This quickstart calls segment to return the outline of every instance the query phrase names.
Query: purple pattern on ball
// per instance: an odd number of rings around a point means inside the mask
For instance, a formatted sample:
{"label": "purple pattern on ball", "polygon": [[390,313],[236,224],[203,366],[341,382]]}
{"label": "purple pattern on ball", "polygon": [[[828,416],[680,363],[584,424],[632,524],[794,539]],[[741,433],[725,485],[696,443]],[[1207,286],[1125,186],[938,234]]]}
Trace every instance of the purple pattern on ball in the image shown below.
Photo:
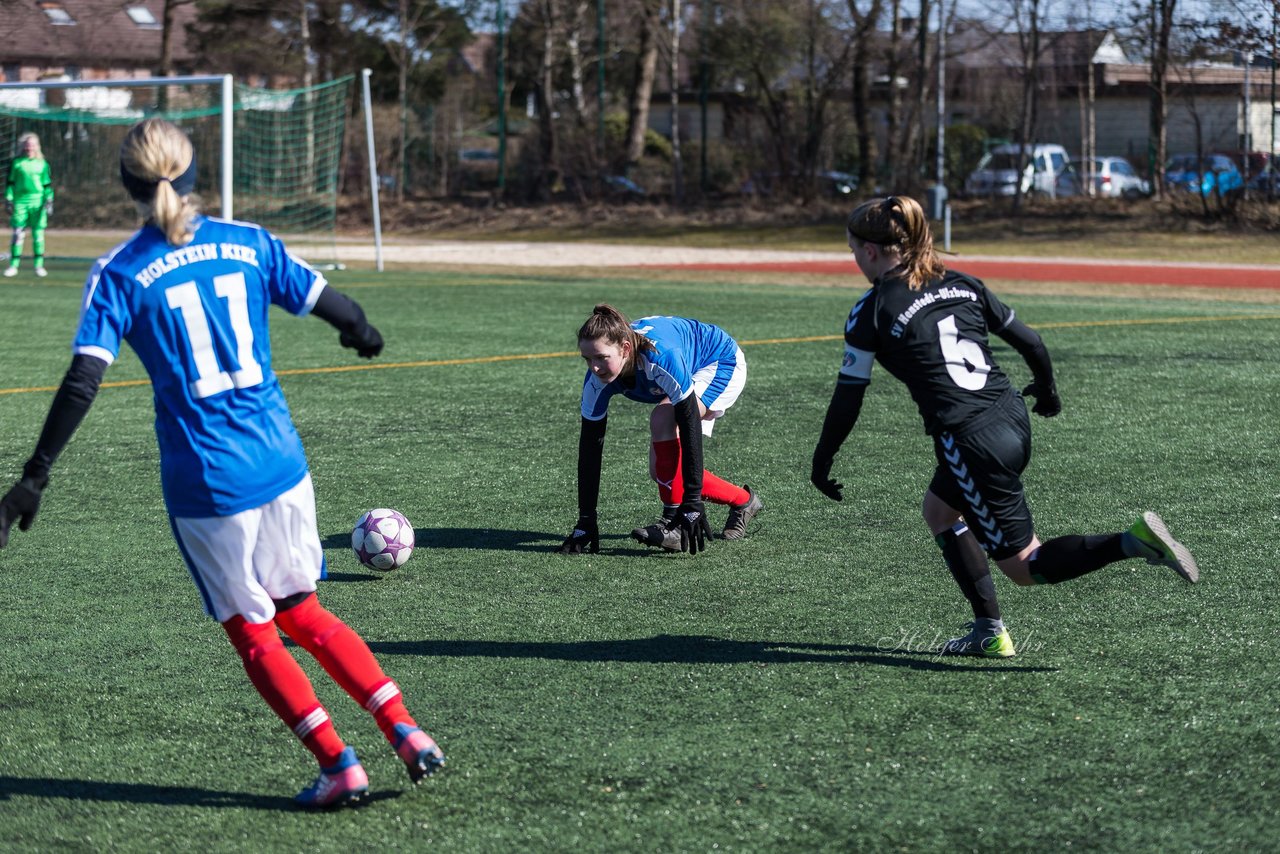
{"label": "purple pattern on ball", "polygon": [[352,532],[352,549],[361,564],[374,569],[389,570],[402,566],[412,553],[415,543],[414,531],[407,519],[397,511],[384,508],[375,508],[362,515]]}

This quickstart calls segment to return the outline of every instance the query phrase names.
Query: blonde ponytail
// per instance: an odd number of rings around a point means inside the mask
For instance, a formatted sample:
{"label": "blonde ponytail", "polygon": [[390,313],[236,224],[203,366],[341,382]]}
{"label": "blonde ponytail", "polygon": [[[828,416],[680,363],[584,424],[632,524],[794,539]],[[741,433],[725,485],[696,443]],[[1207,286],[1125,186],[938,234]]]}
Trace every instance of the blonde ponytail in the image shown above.
{"label": "blonde ponytail", "polygon": [[191,194],[194,178],[194,150],[189,139],[179,128],[166,120],[153,118],[135,125],[128,133],[121,147],[121,175],[142,216],[162,230],[171,246],[182,246],[190,243],[194,236],[193,223],[199,209]]}

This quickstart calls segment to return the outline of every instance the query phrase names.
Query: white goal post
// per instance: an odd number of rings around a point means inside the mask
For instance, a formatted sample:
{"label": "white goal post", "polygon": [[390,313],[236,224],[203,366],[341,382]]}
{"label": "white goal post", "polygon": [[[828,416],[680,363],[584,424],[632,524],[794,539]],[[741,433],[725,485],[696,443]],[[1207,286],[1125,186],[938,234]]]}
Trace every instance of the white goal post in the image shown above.
{"label": "white goal post", "polygon": [[345,158],[367,156],[377,269],[382,271],[382,240],[368,68],[362,71],[367,153],[353,145],[358,129],[352,126],[354,74],[300,89],[265,89],[237,84],[231,74],[96,80],[65,79],[0,83],[0,168],[16,153],[16,141],[22,132],[36,132],[59,195],[71,200],[70,214],[58,221],[88,228],[113,227],[136,213],[114,180],[116,150],[128,126],[152,115],[167,118],[184,127],[196,148],[205,203],[225,219],[249,219],[288,239],[297,252],[318,266],[343,267],[338,260],[337,215]]}
{"label": "white goal post", "polygon": [[202,76],[183,76],[101,80],[71,80],[14,82],[0,83],[0,99],[5,90],[59,89],[82,89],[100,87],[129,88],[180,85],[216,84],[221,87],[221,162],[220,166],[221,182],[221,214],[223,218],[234,219],[233,143],[234,139],[234,82],[231,74]]}

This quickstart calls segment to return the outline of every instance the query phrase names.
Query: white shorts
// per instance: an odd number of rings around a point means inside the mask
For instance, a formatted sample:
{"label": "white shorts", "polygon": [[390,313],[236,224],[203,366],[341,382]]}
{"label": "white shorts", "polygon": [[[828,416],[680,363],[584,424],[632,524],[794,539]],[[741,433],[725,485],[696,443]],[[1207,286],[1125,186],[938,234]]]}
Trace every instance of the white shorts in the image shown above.
{"label": "white shorts", "polygon": [[[722,416],[737,400],[745,386],[747,375],[747,366],[742,350],[738,348],[736,354],[736,364],[726,382],[721,374],[718,387],[722,385],[700,424],[704,436],[711,436],[714,426],[714,421]],[[717,381],[717,376],[720,372],[720,363],[714,363],[697,371],[692,378],[695,392],[702,401],[708,388]]]}
{"label": "white shorts", "polygon": [[325,574],[324,556],[317,528],[313,486],[309,473],[297,485],[266,504],[230,516],[197,518],[171,517],[172,528],[180,550],[203,599],[205,612],[221,623],[239,614],[249,623],[260,624],[271,621],[277,612],[273,600],[316,590],[317,581]]}

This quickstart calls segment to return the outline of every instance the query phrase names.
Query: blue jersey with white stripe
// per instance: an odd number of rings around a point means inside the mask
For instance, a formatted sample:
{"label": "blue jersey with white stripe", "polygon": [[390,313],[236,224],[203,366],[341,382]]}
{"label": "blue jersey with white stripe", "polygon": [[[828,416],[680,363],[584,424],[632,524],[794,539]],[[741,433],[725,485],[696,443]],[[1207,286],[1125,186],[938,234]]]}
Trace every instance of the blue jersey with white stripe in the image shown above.
{"label": "blue jersey with white stripe", "polygon": [[[635,376],[604,384],[588,369],[583,387],[581,413],[588,421],[605,418],[610,398],[616,394],[644,403],[656,404],[668,399],[674,404],[694,393],[694,373],[714,365],[728,377],[737,363],[738,347],[734,339],[717,326],[687,318],[668,316],[654,316],[637,319],[631,323],[631,328],[651,342],[655,349],[637,354]],[[712,401],[703,400],[709,407]]]}
{"label": "blue jersey with white stripe", "polygon": [[322,275],[288,253],[282,242],[263,229],[250,224],[200,217],[194,224],[194,241],[183,247],[172,247],[155,225],[148,225],[96,262],[87,281],[73,352],[113,362],[126,340],[139,357],[153,382],[163,495],[171,516],[200,517],[231,515],[266,503],[295,485],[307,474],[306,458],[273,368],[267,311],[273,303],[296,315],[308,314],[326,283]]}

